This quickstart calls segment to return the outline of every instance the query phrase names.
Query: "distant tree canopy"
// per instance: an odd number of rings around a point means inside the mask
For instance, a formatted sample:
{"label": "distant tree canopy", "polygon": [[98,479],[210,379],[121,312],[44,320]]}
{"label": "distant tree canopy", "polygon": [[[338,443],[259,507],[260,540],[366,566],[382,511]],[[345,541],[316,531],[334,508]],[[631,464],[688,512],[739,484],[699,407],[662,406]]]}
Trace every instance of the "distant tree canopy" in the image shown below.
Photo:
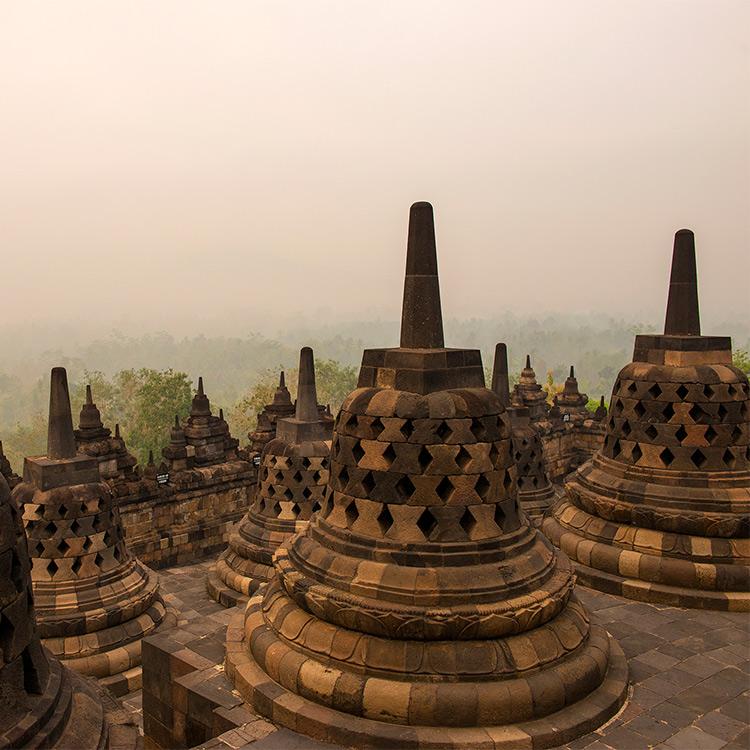
{"label": "distant tree canopy", "polygon": [[733,351],[733,364],[745,374],[750,376],[750,355],[747,350],[737,349]]}
{"label": "distant tree canopy", "polygon": [[[257,422],[257,415],[272,399],[279,380],[279,369],[265,369],[255,384],[225,414],[233,435],[244,443],[248,433],[255,429]],[[357,378],[357,368],[329,359],[316,359],[315,363],[318,403],[330,405],[334,417],[345,397],[356,388]],[[298,376],[298,368],[285,370],[286,384],[294,401],[296,397],[296,387]]]}

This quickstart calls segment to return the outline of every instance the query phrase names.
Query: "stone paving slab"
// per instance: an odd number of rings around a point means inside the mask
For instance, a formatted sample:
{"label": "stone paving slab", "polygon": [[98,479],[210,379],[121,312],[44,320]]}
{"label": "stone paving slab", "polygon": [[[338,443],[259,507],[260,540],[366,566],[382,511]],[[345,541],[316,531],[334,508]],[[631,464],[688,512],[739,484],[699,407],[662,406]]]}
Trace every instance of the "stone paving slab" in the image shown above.
{"label": "stone paving slab", "polygon": [[[600,730],[564,746],[568,750],[636,750],[656,748],[663,750],[748,750],[750,746],[750,616],[746,614],[681,609],[636,602],[579,587],[576,592],[595,620],[617,638],[629,661],[631,695],[620,713]],[[210,599],[204,586],[212,561],[158,571],[165,601],[177,610],[180,635],[186,647],[212,661],[223,661],[222,643],[228,621],[233,613]],[[218,750],[318,750],[332,747],[283,729],[255,738],[252,723],[217,737],[202,747]],[[141,713],[141,691],[129,694],[123,701],[130,710]]]}

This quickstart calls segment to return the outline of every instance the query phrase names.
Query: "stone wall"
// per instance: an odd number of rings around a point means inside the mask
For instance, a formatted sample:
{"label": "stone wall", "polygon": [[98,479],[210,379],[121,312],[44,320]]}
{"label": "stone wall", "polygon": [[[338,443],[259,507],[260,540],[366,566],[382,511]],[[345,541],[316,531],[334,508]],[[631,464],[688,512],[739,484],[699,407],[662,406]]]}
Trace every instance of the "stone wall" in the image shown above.
{"label": "stone wall", "polygon": [[577,423],[567,422],[547,423],[541,430],[545,462],[549,478],[553,482],[561,482],[564,477],[587,460],[602,446],[604,438],[604,423],[593,419],[587,419]]}
{"label": "stone wall", "polygon": [[239,460],[178,473],[169,477],[169,483],[139,482],[138,491],[119,497],[120,510],[127,543],[130,551],[153,569],[195,561],[223,550],[226,546],[230,529],[243,515],[249,507],[257,476],[256,468],[246,461]]}

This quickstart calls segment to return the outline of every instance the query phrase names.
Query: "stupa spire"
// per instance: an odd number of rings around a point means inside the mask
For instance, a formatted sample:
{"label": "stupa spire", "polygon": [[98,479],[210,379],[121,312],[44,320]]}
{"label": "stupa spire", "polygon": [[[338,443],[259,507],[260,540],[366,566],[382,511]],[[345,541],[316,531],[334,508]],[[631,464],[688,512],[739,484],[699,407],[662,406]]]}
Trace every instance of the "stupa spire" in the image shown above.
{"label": "stupa spire", "polygon": [[281,370],[280,372],[278,389],[283,389],[286,387],[285,384],[285,374],[284,370]]}
{"label": "stupa spire", "polygon": [[303,347],[300,352],[298,385],[295,418],[300,421],[312,422],[318,420],[317,397],[313,353],[311,347]]}
{"label": "stupa spire", "polygon": [[510,406],[510,393],[508,369],[507,348],[506,343],[497,343],[495,351],[492,378],[492,389],[500,399],[505,407]]}
{"label": "stupa spire", "polygon": [[48,458],[58,460],[75,457],[77,452],[71,412],[69,391],[66,370],[62,367],[54,367],[51,372],[47,454]]}
{"label": "stupa spire", "polygon": [[664,335],[681,335],[700,336],[700,326],[694,234],[691,230],[681,229],[675,234]]}
{"label": "stupa spire", "polygon": [[89,406],[93,405],[93,401],[91,385],[87,383],[86,388],[86,405],[90,405]]}
{"label": "stupa spire", "polygon": [[442,348],[444,344],[435,237],[433,210],[432,205],[426,202],[418,202],[411,205],[409,222],[405,281],[402,313],[400,345],[403,348]]}
{"label": "stupa spire", "polygon": [[530,355],[528,354],[527,353],[526,358],[525,369],[531,369],[531,364]]}

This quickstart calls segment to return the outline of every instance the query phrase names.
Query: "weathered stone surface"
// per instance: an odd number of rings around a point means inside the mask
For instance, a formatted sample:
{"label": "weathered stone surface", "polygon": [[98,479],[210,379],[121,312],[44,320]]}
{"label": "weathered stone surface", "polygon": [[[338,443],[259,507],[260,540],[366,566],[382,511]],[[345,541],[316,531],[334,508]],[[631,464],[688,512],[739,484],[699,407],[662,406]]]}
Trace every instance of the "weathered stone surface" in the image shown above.
{"label": "weathered stone surface", "polygon": [[642,600],[692,607],[750,610],[750,389],[746,375],[732,365],[730,338],[699,336],[694,256],[692,237],[683,230],[676,235],[667,323],[664,336],[636,336],[633,362],[622,369],[613,388],[604,447],[566,482],[566,495],[544,521],[544,532],[576,562],[580,581],[605,591]]}
{"label": "weathered stone surface", "polygon": [[65,369],[57,367],[52,371],[48,455],[27,458],[24,467],[24,481],[13,490],[13,499],[22,510],[32,565],[31,570],[39,631],[50,652],[80,673],[104,677],[125,671],[139,664],[141,641],[144,635],[154,631],[164,618],[166,610],[159,594],[156,576],[130,554],[125,544],[117,503],[109,487],[101,481],[97,459],[76,452]]}
{"label": "weathered stone surface", "polygon": [[[228,643],[226,667],[240,693],[259,713],[315,738],[364,747],[384,747],[513,746],[545,747],[565,742],[603,723],[621,705],[626,689],[626,666],[622,652],[602,628],[592,625],[572,592],[574,578],[570,564],[519,512],[510,420],[499,397],[486,388],[479,351],[443,348],[438,290],[431,210],[418,203],[412,211],[406,272],[427,280],[406,284],[402,343],[423,347],[365,351],[358,387],[343,403],[334,428],[329,479],[322,508],[306,528],[280,547],[274,557],[275,577],[237,618],[245,634],[241,648]],[[416,288],[429,299],[422,313],[414,298]]]}
{"label": "weathered stone surface", "polygon": [[229,546],[209,575],[207,582],[209,594],[226,606],[233,606],[240,596],[248,596],[269,580],[273,574],[272,557],[279,545],[304,528],[322,505],[324,491],[328,481],[332,424],[322,416],[318,406],[312,349],[306,347],[301,350],[297,401],[294,417],[280,417],[276,423],[276,438],[266,444],[262,454],[258,475],[258,486],[251,507],[229,539]]}
{"label": "weathered stone surface", "polygon": [[41,644],[35,621],[29,558],[20,512],[4,478],[0,475],[0,748],[113,748],[135,748],[140,744],[136,726],[127,720],[110,699],[94,684],[73,673],[47,654]]}
{"label": "weathered stone surface", "polygon": [[506,344],[498,343],[496,347],[492,379],[492,389],[503,403],[510,418],[514,460],[517,468],[518,494],[520,505],[532,521],[538,524],[556,493],[546,471],[543,447],[540,432],[531,421],[529,408],[525,405],[520,391],[516,388],[511,399],[509,391],[509,382]]}

